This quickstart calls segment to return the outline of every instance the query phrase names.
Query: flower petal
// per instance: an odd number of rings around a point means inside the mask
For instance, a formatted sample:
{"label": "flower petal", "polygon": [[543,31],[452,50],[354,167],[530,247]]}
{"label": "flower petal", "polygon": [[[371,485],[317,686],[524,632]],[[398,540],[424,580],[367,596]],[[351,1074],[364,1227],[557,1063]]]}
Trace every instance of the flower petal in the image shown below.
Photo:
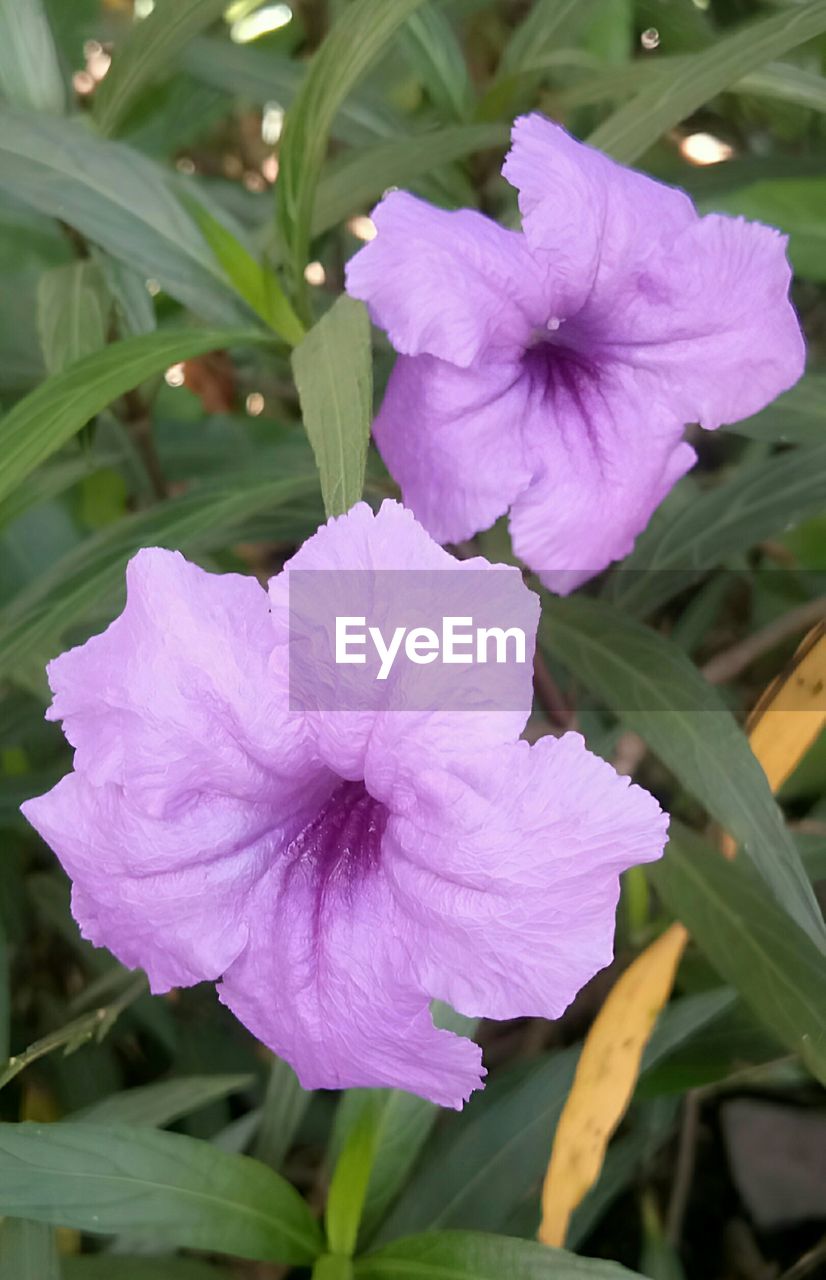
{"label": "flower petal", "polygon": [[153,992],[219,977],[242,950],[247,941],[249,892],[303,816],[222,796],[204,794],[169,818],[154,817],[130,800],[120,785],[93,785],[81,773],[71,773],[46,794],[23,805],[25,816],[54,850],[73,883],[72,910],[85,937],[115,954],[126,966],[146,969]]}
{"label": "flower petal", "polygon": [[398,359],[372,431],[387,468],[401,488],[404,501],[433,537],[442,542],[459,542],[494,524],[532,479],[535,470],[525,450],[522,431],[529,389],[516,363],[491,362],[483,367],[464,371],[431,356]]}
{"label": "flower petal", "polygon": [[415,1092],[439,1104],[458,1108],[481,1083],[481,1051],[470,1041],[435,1028],[430,1017],[428,996],[414,984],[409,954],[411,939],[380,871],[361,879],[351,895],[341,884],[334,886],[318,911],[317,887],[308,868],[297,864],[290,876],[270,876],[259,883],[250,912],[250,939],[247,948],[227,972],[219,988],[220,998],[255,1035],[292,1065],[304,1088],[395,1087]]}
{"label": "flower petal", "polygon": [[386,331],[395,350],[406,355],[430,354],[466,368],[484,353],[513,352],[526,343],[533,328],[544,323],[546,312],[540,272],[520,234],[503,229],[486,217],[472,210],[446,212],[403,192],[392,192],[372,213],[379,234],[349,261],[346,276],[348,293],[366,303],[375,324]]}
{"label": "flower petal", "polygon": [[612,960],[615,910],[619,892],[619,874],[629,866],[659,858],[665,844],[667,819],[652,796],[616,773],[605,761],[587,751],[580,735],[568,733],[560,739],[545,737],[532,746],[524,742],[452,763],[448,769],[422,767],[416,807],[390,818],[385,839],[387,874],[403,912],[416,924],[415,952],[421,983],[464,1015],[500,1018],[523,1016],[559,1017],[586,981]]}
{"label": "flower petal", "polygon": [[519,192],[519,204],[525,236],[538,261],[547,265],[556,314],[567,319],[587,302],[597,305],[599,292],[613,287],[617,278],[623,277],[698,217],[688,196],[614,162],[606,155],[575,140],[562,128],[536,113],[518,119],[513,126],[512,146],[501,172]]}
{"label": "flower petal", "polygon": [[652,261],[624,293],[613,300],[609,330],[597,345],[609,358],[626,362],[642,377],[651,376],[659,394],[684,421],[696,421],[709,429],[753,415],[798,380],[804,369],[805,347],[797,317],[788,296],[791,271],[785,252],[787,239],[771,227],[721,215],[709,215],[684,230],[665,253]]}
{"label": "flower petal", "polygon": [[206,790],[256,800],[272,799],[280,774],[289,793],[301,757],[300,723],[286,714],[286,688],[268,673],[274,639],[266,594],[252,576],[208,574],[175,552],[149,548],[137,553],[127,567],[127,603],[121,615],[103,632],[51,662],[47,673],[55,696],[47,718],[63,721],[64,733],[76,749],[75,768],[95,784],[111,782],[124,786],[147,811],[161,815]]}
{"label": "flower petal", "polygon": [[535,351],[530,372],[538,388],[544,389],[544,417],[530,417],[531,440],[543,463],[536,480],[512,503],[510,523],[514,551],[550,589],[565,595],[612,562],[625,556],[661,501],[697,458],[692,447],[682,442],[683,422],[657,404],[653,395],[646,399],[635,385],[633,374],[619,365],[588,365],[560,348]]}
{"label": "flower petal", "polygon": [[[518,569],[474,557],[459,561],[435,543],[408,508],[387,499],[376,514],[363,502],[320,528],[287,563],[283,572],[268,583],[276,634],[291,621],[296,635],[301,637],[302,652],[291,668],[295,691],[303,677],[308,685],[305,718],[306,736],[318,758],[342,778],[360,779],[400,737],[421,755],[454,748],[471,724],[479,745],[515,741],[525,727],[532,701],[532,659],[539,612],[538,598],[525,587]],[[526,638],[526,663],[496,666],[415,666],[401,658],[388,681],[376,682],[365,666],[343,666],[333,662],[335,647],[330,631],[334,617],[362,615],[387,638],[400,626],[436,625],[444,613],[471,616],[479,626],[500,607],[505,616],[495,618],[495,626],[521,626]],[[462,700],[445,696],[445,684],[453,691],[461,680]],[[323,575],[303,580],[294,575],[305,573]],[[281,645],[273,661],[281,662]],[[328,690],[332,695],[312,701]],[[440,587],[439,575],[448,575]]]}

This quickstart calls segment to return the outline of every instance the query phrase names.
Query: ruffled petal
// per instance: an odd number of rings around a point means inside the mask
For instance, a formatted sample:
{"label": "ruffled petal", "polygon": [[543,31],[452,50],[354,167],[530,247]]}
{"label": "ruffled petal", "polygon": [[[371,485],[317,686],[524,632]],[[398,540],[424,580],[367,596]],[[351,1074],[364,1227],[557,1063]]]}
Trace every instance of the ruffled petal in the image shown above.
{"label": "ruffled petal", "polygon": [[586,305],[598,309],[601,293],[613,291],[617,280],[627,277],[657,249],[698,218],[688,196],[618,164],[604,154],[575,140],[562,128],[536,113],[518,119],[513,126],[511,149],[501,172],[518,191],[523,229],[531,250],[548,273],[550,294],[558,317],[566,319]]}
{"label": "ruffled petal", "polygon": [[[249,891],[306,817],[306,810],[291,813],[281,805],[272,808],[205,792],[170,818],[153,817],[114,784],[93,785],[80,773],[71,773],[46,794],[23,805],[25,816],[53,849],[73,883],[72,910],[84,936],[96,945],[105,946],[128,967],[144,968],[155,992],[219,977],[246,946],[249,923]],[[308,780],[305,799],[310,811],[320,802]],[[316,779],[314,789],[329,787],[329,780]]]}
{"label": "ruffled petal", "polygon": [[[454,749],[470,730],[480,745],[515,741],[524,728],[532,702],[532,664],[539,609],[538,599],[524,584],[519,570],[477,557],[459,561],[434,542],[409,509],[388,499],[376,514],[363,502],[320,528],[287,563],[283,572],[269,582],[275,631],[291,624],[295,641],[290,677],[293,700],[303,708],[307,738],[318,758],[342,778],[361,779],[369,768],[379,777],[382,759],[401,738],[419,755]],[[438,629],[445,614],[472,618],[475,625],[520,626],[526,638],[524,663],[448,666],[440,662],[426,666],[412,665],[402,653],[386,681],[375,680],[375,667],[341,665],[335,661],[334,619],[356,614],[389,639],[398,627],[428,626]],[[279,646],[273,661],[283,662],[284,646]]]}
{"label": "ruffled petal", "polygon": [[395,350],[406,355],[429,354],[466,368],[484,353],[511,353],[525,344],[533,328],[547,319],[541,270],[533,260],[521,235],[505,230],[479,213],[469,210],[446,212],[403,192],[392,192],[372,213],[379,234],[347,263],[347,292],[366,303],[375,324],[386,331]]}
{"label": "ruffled petal", "polygon": [[312,869],[300,863],[287,875],[261,880],[252,903],[249,944],[218,986],[221,999],[256,1036],[292,1065],[304,1088],[394,1087],[409,1090],[442,1105],[457,1108],[482,1083],[481,1050],[470,1041],[434,1027],[425,990],[417,986],[410,953],[414,933],[397,910],[380,869],[374,869],[349,892],[343,882],[331,887],[320,906]]}
{"label": "ruffled petal", "polygon": [[680,233],[667,252],[659,256],[614,299],[603,334],[596,334],[595,349],[631,366],[641,380],[650,376],[660,397],[683,419],[710,429],[753,415],[800,378],[805,365],[805,346],[797,317],[788,296],[791,272],[785,251],[787,239],[773,228],[720,215],[709,215]]}
{"label": "ruffled petal", "polygon": [[151,548],[137,553],[127,567],[127,603],[121,615],[101,634],[50,662],[47,673],[55,696],[47,718],[62,721],[65,734],[76,750],[74,767],[94,784],[118,783],[150,813],[162,815],[207,790],[256,801],[270,799],[282,784],[289,795],[302,758],[301,721],[288,715],[286,682],[276,680],[270,661],[274,640],[266,593],[251,576],[209,574],[175,552]]}
{"label": "ruffled petal", "polygon": [[385,839],[385,867],[401,911],[416,925],[415,956],[422,985],[463,1014],[501,1019],[522,1016],[559,1017],[585,983],[611,961],[620,873],[629,866],[659,858],[666,840],[667,820],[654,798],[587,750],[580,735],[568,734],[453,761],[448,769],[422,764],[416,798],[404,815],[391,816]]}
{"label": "ruffled petal", "polygon": [[431,356],[413,358],[399,357],[389,381],[383,404],[374,424],[374,437],[387,467],[400,487],[404,501],[433,537],[442,542],[460,542],[493,525],[534,477],[534,468],[522,441],[529,389],[517,363],[492,363],[464,371]]}
{"label": "ruffled petal", "polygon": [[534,448],[542,463],[535,481],[517,497],[511,508],[510,523],[514,551],[550,589],[565,595],[629,551],[656,507],[697,458],[693,449],[682,441],[683,423],[652,396],[646,398],[635,384],[633,373],[618,365],[584,363],[571,353],[549,346],[535,352],[529,365],[536,400],[542,405],[529,419]]}

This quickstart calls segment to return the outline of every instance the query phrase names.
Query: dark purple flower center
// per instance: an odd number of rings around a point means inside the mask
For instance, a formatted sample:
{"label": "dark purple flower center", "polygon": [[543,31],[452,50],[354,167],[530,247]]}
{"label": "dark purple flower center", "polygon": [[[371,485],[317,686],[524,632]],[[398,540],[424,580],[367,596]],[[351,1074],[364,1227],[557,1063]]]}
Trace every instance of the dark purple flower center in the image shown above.
{"label": "dark purple flower center", "polygon": [[350,895],[358,882],[379,864],[382,840],[388,817],[388,810],[368,792],[363,781],[345,781],[338,783],[318,812],[286,848],[286,856],[290,863],[290,875],[300,873],[312,882],[316,897],[316,912],[319,917],[329,893]]}
{"label": "dark purple flower center", "polygon": [[580,400],[585,388],[592,385],[598,376],[596,362],[569,343],[564,342],[557,329],[537,331],[530,345],[526,348],[522,360],[523,368],[541,398],[551,398],[559,391],[565,392],[576,401]]}

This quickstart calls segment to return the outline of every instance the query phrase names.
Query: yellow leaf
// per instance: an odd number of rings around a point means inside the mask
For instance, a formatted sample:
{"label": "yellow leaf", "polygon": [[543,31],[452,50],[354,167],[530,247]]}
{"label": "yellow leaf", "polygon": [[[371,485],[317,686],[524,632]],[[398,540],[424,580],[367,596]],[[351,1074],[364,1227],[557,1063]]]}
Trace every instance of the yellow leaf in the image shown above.
{"label": "yellow leaf", "polygon": [[538,1238],[547,1245],[563,1246],[570,1216],[600,1174],[608,1142],[625,1112],[636,1085],[641,1057],[657,1018],[670,995],[676,970],[688,938],[687,931],[678,923],[673,925],[631,963],[612,988],[584,1043],[571,1090],[558,1125],[542,1197],[542,1221]]}
{"label": "yellow leaf", "polygon": [[[658,1016],[669,997],[688,935],[682,924],[676,923],[637,957],[611,990],[585,1040],[574,1081],[558,1124],[542,1196],[542,1219],[538,1239],[549,1245],[563,1246],[571,1215],[598,1178],[608,1144],[633,1095],[642,1055]],[[794,770],[826,723],[826,624],[820,624],[803,640],[789,668],[768,687],[749,717],[749,741],[775,793]],[[733,840],[725,835],[722,852],[731,858],[737,850]]]}
{"label": "yellow leaf", "polygon": [[826,724],[826,625],[820,624],[806,637],[796,653],[789,669],[768,687],[751,714],[748,726],[750,743],[767,776],[773,791],[778,791]]}

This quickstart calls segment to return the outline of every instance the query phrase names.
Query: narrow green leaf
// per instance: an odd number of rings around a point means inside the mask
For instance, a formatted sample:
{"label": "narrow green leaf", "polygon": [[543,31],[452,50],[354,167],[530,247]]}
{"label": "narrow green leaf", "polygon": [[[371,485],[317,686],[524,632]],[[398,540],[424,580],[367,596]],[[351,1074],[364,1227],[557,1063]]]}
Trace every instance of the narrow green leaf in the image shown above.
{"label": "narrow green leaf", "polygon": [[334,1169],[328,1194],[325,1215],[326,1234],[330,1248],[334,1254],[351,1257],[355,1251],[363,1207],[377,1147],[382,1114],[381,1101],[374,1096],[369,1096],[362,1107],[347,1137]]}
{"label": "narrow green leaf", "polygon": [[325,509],[328,516],[342,514],[362,497],[372,414],[372,363],[369,320],[364,305],[343,294],[292,353],[292,365],[306,429],[318,464]]}
{"label": "narrow green leaf", "polygon": [[46,9],[42,0],[0,0],[0,95],[13,105],[58,114],[66,109],[66,93]]}
{"label": "narrow green leaf", "polygon": [[120,455],[113,451],[80,452],[74,457],[52,459],[39,467],[20,485],[0,502],[0,527],[5,526],[29,509],[49,501],[100,469],[114,466],[120,459]]}
{"label": "narrow green leaf", "polygon": [[826,443],[810,448],[801,448],[737,470],[717,486],[700,493],[669,517],[655,520],[639,538],[633,553],[610,578],[609,598],[624,611],[640,617],[656,609],[734,553],[746,549],[821,512],[826,504]]}
{"label": "narrow green leaf", "polygon": [[284,1060],[275,1057],[272,1064],[253,1153],[257,1159],[275,1169],[279,1170],[288,1152],[310,1100],[311,1094],[302,1088],[293,1070]]}
{"label": "narrow green leaf", "polygon": [[402,28],[402,47],[412,68],[420,78],[434,105],[445,117],[461,120],[466,117],[472,104],[473,90],[462,47],[446,14],[430,0],[426,0],[417,12],[413,13]]}
{"label": "narrow green leaf", "polygon": [[635,97],[604,121],[588,139],[589,143],[625,163],[632,163],[664,134],[719,93],[736,83],[744,76],[804,42],[814,38],[826,31],[826,0],[811,0],[771,15],[760,18],[723,36],[707,49],[687,57],[683,66],[667,79],[643,87]]}
{"label": "narrow green leaf", "polygon": [[53,375],[15,405],[0,422],[0,454],[3,458],[3,469],[0,478],[0,498],[4,497],[41,462],[75,435],[94,416],[123,394],[172,364],[234,344],[263,341],[260,333],[234,330],[186,329],[143,335],[113,344],[78,361],[60,373]]}
{"label": "narrow green leaf", "polygon": [[259,263],[233,233],[201,204],[193,199],[186,199],[185,203],[209,247],[231,283],[243,299],[265,322],[276,333],[292,346],[300,342],[306,333],[295,313],[273,271],[264,263]]}
{"label": "narrow green leaf", "polygon": [[245,1074],[183,1077],[126,1090],[103,1098],[71,1116],[71,1121],[98,1124],[124,1124],[163,1127],[212,1103],[249,1087],[253,1078]]}
{"label": "narrow green leaf", "polygon": [[562,43],[571,41],[589,16],[589,10],[594,7],[594,0],[537,0],[529,9],[522,23],[515,29],[502,55],[498,76],[509,75],[530,70],[535,61],[558,49]]}
{"label": "narrow green leaf", "polygon": [[[537,1203],[555,1128],[573,1080],[579,1046],[549,1054],[526,1069],[517,1067],[500,1075],[469,1103],[460,1117],[450,1117],[419,1164],[415,1173],[378,1233],[377,1244],[411,1232],[461,1226],[485,1230],[502,1230],[516,1208],[531,1198]],[[643,1059],[643,1078],[687,1039],[720,1016],[736,997],[729,991],[714,991],[677,1000],[660,1017]]]}
{"label": "narrow green leaf", "polygon": [[318,524],[321,513],[313,500],[317,491],[317,479],[309,459],[299,472],[262,477],[259,473],[229,476],[144,512],[127,516],[84,541],[77,549],[67,554],[0,612],[0,678],[28,668],[34,654],[38,661],[57,652],[68,630],[80,622],[110,620],[122,601],[124,568],[128,559],[142,546],[164,546],[191,554],[226,545],[228,534],[250,516],[267,512],[270,535],[299,539],[310,534]]}
{"label": "narrow green leaf", "polygon": [[320,234],[377,200],[389,186],[409,186],[438,167],[482,150],[506,147],[509,135],[508,127],[497,124],[469,124],[449,127],[406,136],[345,154],[324,168],[317,190],[312,224],[313,234]]}
{"label": "narrow green leaf", "polygon": [[540,643],[618,714],[625,724],[637,731],[685,787],[742,846],[744,854],[752,860],[774,898],[809,935],[817,947],[826,953],[826,927],[810,884],[764,774],[743,733],[721,699],[677,645],[602,602],[581,598],[546,600],[540,629]]}
{"label": "narrow green leaf", "polygon": [[0,106],[0,190],[51,217],[58,211],[62,220],[139,273],[144,281],[154,279],[172,296],[198,314],[217,323],[249,322],[250,318],[174,192],[184,184],[146,156],[128,146],[99,138],[80,122]]}
{"label": "narrow green leaf", "polygon": [[[284,109],[289,107],[303,82],[304,64],[252,45],[236,45],[227,40],[199,37],[190,43],[182,58],[183,68],[194,78],[260,106],[277,101]],[[360,89],[341,103],[331,126],[331,138],[359,147],[405,131],[405,120],[390,107],[384,99]]]}
{"label": "narrow green leaf", "polygon": [[26,1123],[0,1126],[0,1202],[9,1213],[23,1213],[36,1220],[101,1234],[125,1232],[151,1240],[154,1244],[221,1252],[262,1261],[308,1264],[321,1252],[321,1233],[307,1205],[288,1182],[248,1157],[225,1154],[209,1144],[180,1135],[144,1128],[61,1123],[47,1126]]}
{"label": "narrow green leaf", "polygon": [[318,1258],[312,1272],[311,1280],[353,1280],[353,1264],[352,1259],[344,1255],[331,1254],[327,1253]]}
{"label": "narrow green leaf", "polygon": [[[347,1134],[358,1124],[362,1110],[366,1107],[375,1107],[378,1116],[377,1137],[372,1167],[361,1215],[359,1234],[360,1248],[372,1239],[407,1180],[440,1114],[440,1108],[427,1100],[399,1089],[351,1089],[344,1094],[337,1109],[330,1147],[330,1160],[337,1160]],[[465,1017],[441,1002],[434,1002],[432,1012],[435,1026],[472,1039],[479,1021]]]}
{"label": "narrow green leaf", "polygon": [[789,236],[788,254],[796,273],[800,276],[821,283],[826,282],[826,219],[823,214],[826,203],[826,178],[800,178],[796,179],[767,179],[709,201],[715,210],[772,224]]}
{"label": "narrow green leaf", "polygon": [[107,337],[107,323],[110,304],[102,274],[96,264],[87,259],[51,268],[40,277],[37,296],[37,322],[46,370],[53,375],[75,361],[98,350],[105,345]]}
{"label": "narrow green leaf", "polygon": [[826,77],[792,63],[773,63],[748,74],[734,86],[735,92],[770,98],[804,107],[820,113],[826,113]]}
{"label": "narrow green leaf", "polygon": [[778,1039],[796,1053],[821,1083],[826,1083],[826,969],[821,952],[770,895],[740,855],[731,861],[679,824],[673,823],[671,837],[664,859],[651,869],[655,887],[683,923],[719,973],[739,991],[759,1019],[777,1035]]}
{"label": "narrow green leaf", "polygon": [[93,116],[101,132],[109,135],[115,133],[142,91],[165,72],[179,51],[195,36],[220,17],[226,5],[226,0],[158,0],[149,17],[135,23],[125,41],[116,48],[109,72],[96,90],[93,100]]}
{"label": "narrow green leaf", "polygon": [[356,1280],[444,1280],[549,1280],[644,1280],[641,1276],[614,1263],[583,1257],[531,1241],[479,1232],[448,1231],[428,1233],[399,1240],[357,1260],[355,1268]]}
{"label": "narrow green leaf", "polygon": [[342,102],[403,22],[424,0],[356,0],[333,26],[311,63],[303,83],[287,116],[281,142],[279,180],[277,184],[278,224],[285,243],[298,292],[303,288],[303,271],[308,257],[311,222],[316,190],[334,118]]}
{"label": "narrow green leaf", "polygon": [[54,1230],[46,1224],[7,1216],[0,1227],[0,1280],[61,1280],[61,1272]]}

